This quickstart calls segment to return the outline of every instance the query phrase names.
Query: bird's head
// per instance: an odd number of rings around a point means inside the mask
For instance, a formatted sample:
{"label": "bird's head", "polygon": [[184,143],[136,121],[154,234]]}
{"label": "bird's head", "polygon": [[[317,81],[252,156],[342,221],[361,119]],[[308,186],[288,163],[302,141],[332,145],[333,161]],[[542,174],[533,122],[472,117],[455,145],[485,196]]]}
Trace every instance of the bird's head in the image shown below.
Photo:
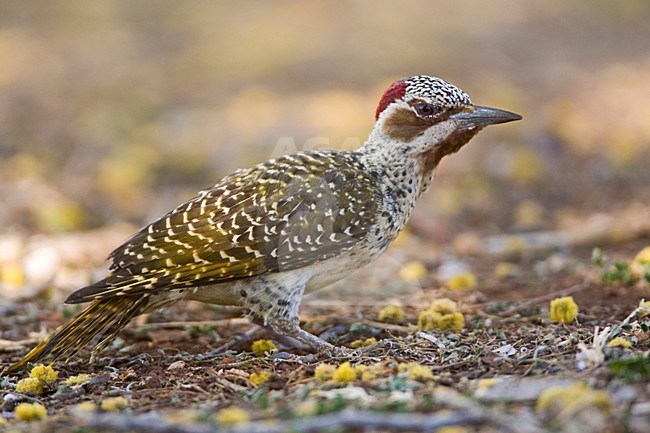
{"label": "bird's head", "polygon": [[380,141],[391,147],[389,151],[422,157],[429,169],[434,168],[443,156],[457,151],[475,135],[479,130],[488,125],[520,120],[521,116],[504,110],[474,105],[467,94],[457,87],[438,78],[420,75],[400,80],[392,84],[386,91],[380,101],[376,111],[377,124],[373,133],[379,135]]}

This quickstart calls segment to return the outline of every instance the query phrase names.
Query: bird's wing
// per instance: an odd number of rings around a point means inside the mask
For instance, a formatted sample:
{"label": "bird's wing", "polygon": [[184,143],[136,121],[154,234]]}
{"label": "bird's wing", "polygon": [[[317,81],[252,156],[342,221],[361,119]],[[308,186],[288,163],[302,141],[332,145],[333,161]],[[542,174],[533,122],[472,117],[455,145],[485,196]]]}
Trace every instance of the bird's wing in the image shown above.
{"label": "bird's wing", "polygon": [[231,281],[268,273],[293,270],[336,256],[348,250],[365,237],[376,222],[375,218],[381,197],[374,178],[364,170],[357,154],[316,151],[285,156],[250,169],[237,171],[146,227],[110,254],[112,265],[106,279],[72,293],[67,303],[77,303],[123,295],[134,295],[172,289],[181,289]]}

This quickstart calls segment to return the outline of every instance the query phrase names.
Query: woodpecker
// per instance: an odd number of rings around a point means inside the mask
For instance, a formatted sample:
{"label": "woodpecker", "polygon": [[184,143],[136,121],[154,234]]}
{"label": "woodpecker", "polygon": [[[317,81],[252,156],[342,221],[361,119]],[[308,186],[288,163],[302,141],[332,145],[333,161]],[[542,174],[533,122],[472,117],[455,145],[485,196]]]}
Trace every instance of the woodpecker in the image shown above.
{"label": "woodpecker", "polygon": [[379,256],[397,236],[407,223],[416,201],[432,182],[437,165],[443,157],[457,151],[485,126],[519,120],[521,116],[507,111],[474,105],[463,90],[438,78],[420,75],[396,81],[384,92],[376,110],[376,123],[365,144],[355,151],[321,150],[299,152],[267,161],[252,168],[237,170],[139,231],[110,254],[111,266],[105,279],[71,293],[65,302],[71,304],[90,302],[89,306],[12,366],[9,371],[21,370],[30,362],[68,358],[95,340],[92,360],[133,317],[160,309],[183,300],[195,300],[213,304],[242,306],[256,323],[261,323],[280,335],[292,337],[316,350],[336,353],[339,348],[300,328],[298,311],[303,295],[329,285]]}

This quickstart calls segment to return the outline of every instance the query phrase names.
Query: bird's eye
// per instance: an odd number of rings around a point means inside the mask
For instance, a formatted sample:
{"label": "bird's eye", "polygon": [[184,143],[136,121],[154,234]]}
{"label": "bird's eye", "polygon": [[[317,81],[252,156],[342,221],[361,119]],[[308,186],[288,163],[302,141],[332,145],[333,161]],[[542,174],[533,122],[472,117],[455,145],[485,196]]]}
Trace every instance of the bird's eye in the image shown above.
{"label": "bird's eye", "polygon": [[425,117],[429,117],[433,115],[436,111],[435,107],[431,104],[427,103],[420,103],[415,106],[416,111],[418,115]]}

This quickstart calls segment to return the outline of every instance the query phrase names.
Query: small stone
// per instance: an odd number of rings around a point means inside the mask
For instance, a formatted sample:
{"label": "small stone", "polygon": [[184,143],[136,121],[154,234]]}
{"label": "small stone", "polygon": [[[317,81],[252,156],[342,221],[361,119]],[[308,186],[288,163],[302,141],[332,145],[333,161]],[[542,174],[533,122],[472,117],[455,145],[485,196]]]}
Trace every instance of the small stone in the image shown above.
{"label": "small stone", "polygon": [[186,364],[184,361],[180,360],[178,361],[176,361],[169,365],[167,368],[168,371],[172,371],[181,369],[185,368]]}

